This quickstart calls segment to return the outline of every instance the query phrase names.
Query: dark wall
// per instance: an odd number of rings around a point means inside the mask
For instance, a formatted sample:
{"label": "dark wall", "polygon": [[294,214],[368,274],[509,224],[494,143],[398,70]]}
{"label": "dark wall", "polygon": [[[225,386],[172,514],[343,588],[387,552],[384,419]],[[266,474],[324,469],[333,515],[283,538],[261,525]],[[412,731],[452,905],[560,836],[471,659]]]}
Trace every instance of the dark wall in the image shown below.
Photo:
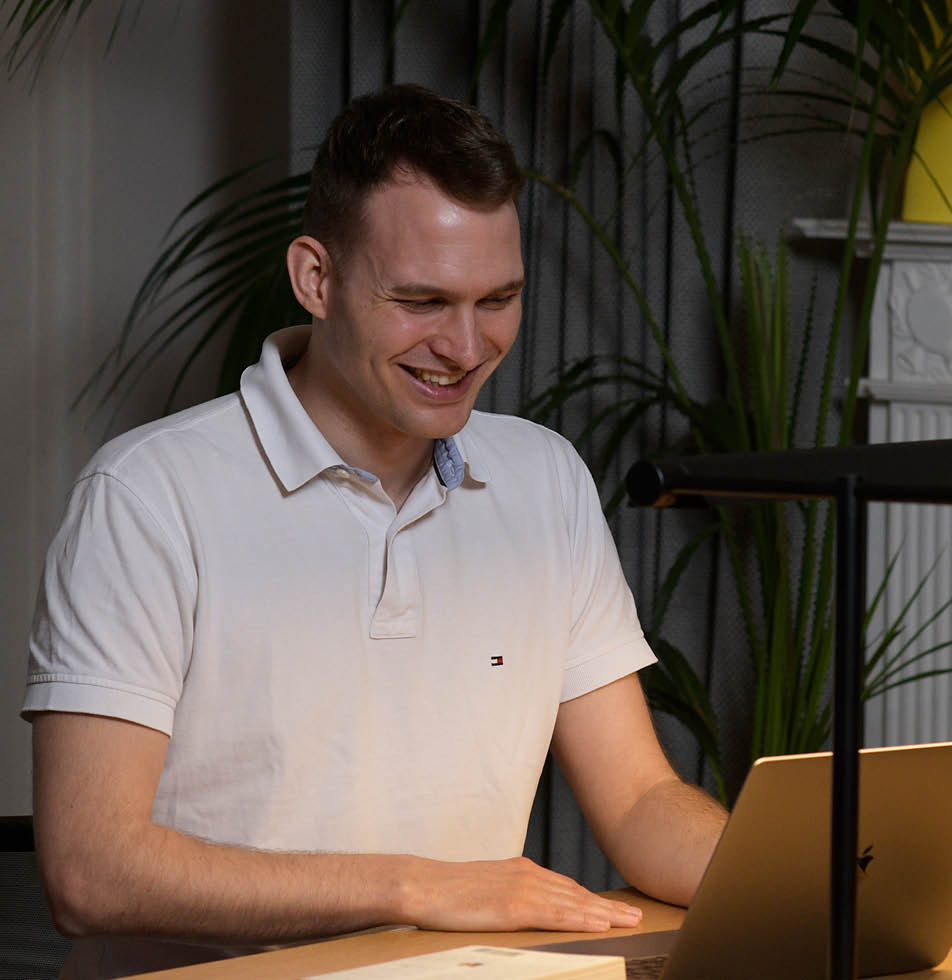
{"label": "dark wall", "polygon": [[[577,146],[595,129],[616,129],[613,53],[585,2],[574,4],[547,75],[540,78],[544,38],[551,5],[541,0],[514,1],[499,43],[488,57],[474,89],[469,88],[491,4],[468,0],[408,4],[399,25],[394,25],[399,4],[361,1],[316,4],[300,0],[291,3],[291,133],[296,147],[315,143],[338,107],[348,97],[391,81],[415,81],[456,97],[473,99],[512,139],[521,162],[561,181],[567,178]],[[745,97],[763,82],[779,51],[776,41],[763,37],[724,47],[702,65],[685,91],[689,111],[707,105],[697,125],[696,180],[704,211],[704,232],[721,290],[736,317],[738,304],[733,241],[741,230],[773,245],[788,219],[795,216],[843,216],[851,162],[848,146],[820,149],[814,135],[762,141],[761,96]],[[530,181],[521,202],[529,283],[521,338],[483,397],[483,408],[516,413],[573,360],[593,354],[620,353],[663,373],[663,364],[631,294],[580,218],[551,191]],[[679,215],[656,155],[649,154],[624,171],[625,196],[616,196],[616,167],[608,150],[596,148],[579,171],[577,188],[591,210],[619,237],[622,253],[655,312],[689,389],[702,400],[718,395],[722,385],[710,309],[689,234]],[[714,545],[694,559],[669,610],[666,632],[710,685],[720,720],[728,784],[735,791],[749,764],[752,671],[724,557]],[[619,882],[590,840],[561,776],[545,773],[530,833],[528,852],[598,888]],[[698,515],[648,513],[621,508],[611,524],[643,619],[648,620],[661,578],[682,544],[702,525]],[[632,460],[682,436],[684,426],[669,411],[655,410],[631,432],[601,484],[607,500]],[[688,778],[710,783],[693,739],[672,718],[658,716],[658,729],[677,767]],[[814,277],[818,275],[818,318],[833,302],[826,267],[793,257],[793,324],[801,320]],[[596,411],[623,392],[611,386],[578,399],[549,422],[574,439]],[[655,3],[646,30],[659,39],[700,3]],[[624,105],[624,136],[632,147],[644,136],[638,105],[629,94]],[[782,3],[747,3],[746,16],[784,8]],[[579,447],[594,463],[595,445],[583,439]]]}

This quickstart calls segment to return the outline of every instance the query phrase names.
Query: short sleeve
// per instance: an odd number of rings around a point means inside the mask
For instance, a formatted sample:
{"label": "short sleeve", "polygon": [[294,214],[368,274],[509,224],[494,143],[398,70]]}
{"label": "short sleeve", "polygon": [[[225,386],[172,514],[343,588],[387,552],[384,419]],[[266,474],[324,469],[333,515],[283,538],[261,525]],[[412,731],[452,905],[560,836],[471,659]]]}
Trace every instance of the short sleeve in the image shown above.
{"label": "short sleeve", "polygon": [[168,525],[124,481],[108,473],[95,472],[80,479],[69,498],[66,516],[47,554],[31,635],[26,695],[22,713],[27,720],[39,711],[63,711],[98,714],[132,721],[171,734],[174,710],[180,695],[191,648],[196,586],[196,574]]}
{"label": "short sleeve", "polygon": [[573,581],[570,638],[566,659],[561,701],[570,700],[656,662],[640,625],[633,596],[624,575],[610,530],[605,519],[591,474],[573,449],[567,458],[567,472],[561,482],[573,563]]}

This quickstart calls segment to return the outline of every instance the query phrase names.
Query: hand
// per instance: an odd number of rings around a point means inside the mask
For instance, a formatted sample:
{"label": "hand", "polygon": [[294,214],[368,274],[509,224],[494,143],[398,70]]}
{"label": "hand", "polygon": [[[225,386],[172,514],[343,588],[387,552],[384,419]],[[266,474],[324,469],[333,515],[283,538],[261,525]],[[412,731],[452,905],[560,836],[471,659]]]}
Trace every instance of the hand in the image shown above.
{"label": "hand", "polygon": [[602,898],[567,877],[540,867],[528,859],[520,857],[506,860],[478,862],[439,862],[422,859],[407,883],[407,921],[427,929],[450,931],[514,931],[530,929],[589,932],[606,931],[613,927],[633,928],[641,922],[642,910],[624,903]]}

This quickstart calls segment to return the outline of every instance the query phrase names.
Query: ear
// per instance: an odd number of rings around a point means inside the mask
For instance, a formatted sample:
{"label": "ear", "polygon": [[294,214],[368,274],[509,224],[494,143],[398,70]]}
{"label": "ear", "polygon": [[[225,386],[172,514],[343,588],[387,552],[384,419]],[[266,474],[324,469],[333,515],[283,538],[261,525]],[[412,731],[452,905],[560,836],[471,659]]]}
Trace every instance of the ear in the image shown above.
{"label": "ear", "polygon": [[318,319],[325,319],[327,315],[328,288],[332,279],[331,259],[325,247],[315,239],[309,236],[300,236],[290,244],[287,254],[287,267],[292,288],[300,305]]}

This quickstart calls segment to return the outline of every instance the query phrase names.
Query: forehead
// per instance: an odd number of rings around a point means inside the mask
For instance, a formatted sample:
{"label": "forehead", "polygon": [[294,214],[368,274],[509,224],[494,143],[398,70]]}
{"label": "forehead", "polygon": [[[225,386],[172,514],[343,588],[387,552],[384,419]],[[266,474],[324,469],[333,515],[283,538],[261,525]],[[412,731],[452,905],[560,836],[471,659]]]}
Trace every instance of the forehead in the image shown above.
{"label": "forehead", "polygon": [[522,279],[523,271],[518,213],[512,200],[493,208],[472,207],[448,196],[428,179],[408,175],[389,181],[369,195],[364,209],[363,234],[358,250],[381,285],[396,285],[404,282],[442,284],[484,290]]}

